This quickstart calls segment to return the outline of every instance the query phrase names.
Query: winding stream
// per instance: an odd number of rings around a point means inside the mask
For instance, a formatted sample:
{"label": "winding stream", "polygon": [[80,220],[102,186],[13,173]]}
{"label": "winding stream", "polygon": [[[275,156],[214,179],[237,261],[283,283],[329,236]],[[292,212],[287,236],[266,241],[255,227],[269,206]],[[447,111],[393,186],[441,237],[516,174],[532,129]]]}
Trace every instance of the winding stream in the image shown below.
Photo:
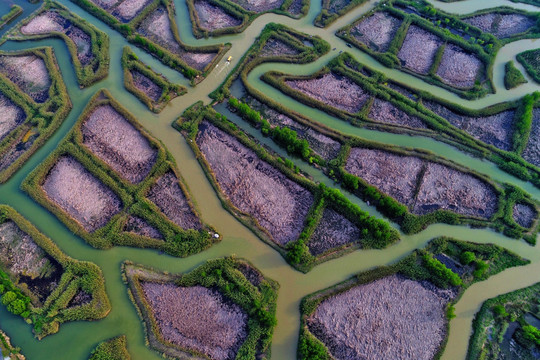
{"label": "winding stream", "polygon": [[[59,333],[39,341],[34,339],[29,325],[0,306],[0,325],[30,360],[48,358],[72,360],[85,359],[98,342],[120,334],[127,334],[128,347],[133,359],[162,359],[145,345],[143,327],[122,281],[120,266],[125,259],[171,272],[189,271],[208,259],[234,254],[248,259],[265,274],[280,283],[277,312],[278,321],[272,346],[273,359],[294,359],[300,321],[298,307],[301,297],[344,280],[356,273],[370,268],[395,262],[417,248],[422,247],[432,238],[442,235],[483,243],[496,243],[532,260],[532,264],[521,268],[513,268],[469,288],[456,306],[457,317],[450,322],[450,337],[443,359],[462,359],[465,355],[473,316],[483,301],[493,296],[530,285],[538,281],[536,274],[540,273],[540,244],[533,249],[522,241],[512,240],[490,230],[446,225],[433,225],[413,236],[403,235],[400,242],[385,250],[358,251],[320,265],[306,275],[293,270],[278,253],[257,238],[224,209],[182,136],[169,125],[187,107],[198,100],[209,102],[207,95],[223,81],[268,22],[279,22],[309,34],[320,36],[337,49],[313,63],[302,65],[264,64],[254,69],[247,80],[254,86],[288,106],[343,132],[382,142],[424,148],[473,168],[498,180],[512,183],[523,188],[539,200],[540,192],[535,188],[497,169],[495,165],[472,157],[450,146],[428,138],[392,134],[356,128],[324,113],[307,107],[282,94],[259,80],[260,75],[269,70],[280,70],[296,74],[309,74],[320,68],[341,50],[351,52],[357,60],[386,73],[388,77],[474,108],[481,108],[498,102],[517,98],[540,88],[532,82],[507,92],[502,85],[504,63],[526,48],[540,47],[540,40],[524,40],[506,45],[497,56],[494,76],[497,93],[476,101],[465,101],[451,93],[396,70],[387,69],[362,52],[346,47],[345,42],[334,36],[336,30],[349,23],[374,6],[373,0],[341,18],[327,29],[314,28],[311,24],[321,6],[320,1],[313,1],[308,15],[299,20],[272,14],[259,17],[243,33],[216,39],[197,40],[193,37],[187,7],[183,0],[175,0],[181,40],[191,45],[231,42],[233,46],[226,56],[233,55],[233,62],[228,66],[223,59],[207,78],[195,88],[189,88],[187,94],[175,99],[158,115],[152,113],[124,88],[120,60],[126,40],[106,25],[67,0],[60,0],[69,9],[109,34],[111,44],[111,63],[109,75],[106,79],[84,90],[79,89],[65,44],[59,40],[7,42],[0,49],[8,50],[42,46],[53,46],[73,104],[73,109],[58,131],[6,184],[0,186],[0,202],[12,206],[58,244],[63,251],[74,258],[91,261],[102,268],[106,281],[106,289],[113,306],[109,316],[99,322],[75,322],[61,325]],[[129,109],[150,132],[168,147],[189,187],[205,221],[214,226],[223,237],[223,242],[199,254],[183,259],[160,254],[156,251],[119,247],[104,251],[94,249],[73,234],[53,215],[29,198],[19,187],[24,178],[53,151],[75,122],[92,95],[100,88],[107,88],[120,103]],[[481,8],[503,5],[537,11],[534,7],[502,0],[492,1],[468,0],[453,4],[431,1],[434,5],[450,12],[470,12]],[[132,47],[140,59],[176,82],[187,84],[185,79],[144,52]],[[331,180],[297,160],[299,166],[308,171],[318,180],[331,184]],[[9,9],[10,0],[0,0],[0,10]],[[358,200],[354,201],[377,216],[381,215]],[[255,134],[249,126],[238,119],[234,120],[242,127]],[[38,6],[25,4],[25,16]]]}

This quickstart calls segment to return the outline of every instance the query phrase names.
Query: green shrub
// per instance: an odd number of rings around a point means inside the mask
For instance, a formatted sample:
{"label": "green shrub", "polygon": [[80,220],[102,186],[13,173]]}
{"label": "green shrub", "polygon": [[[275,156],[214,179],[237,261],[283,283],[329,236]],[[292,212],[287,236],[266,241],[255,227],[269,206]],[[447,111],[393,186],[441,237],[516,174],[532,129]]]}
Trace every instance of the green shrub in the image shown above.
{"label": "green shrub", "polygon": [[509,90],[514,88],[522,84],[527,83],[527,81],[519,69],[516,68],[513,62],[514,61],[510,61],[505,64],[505,72],[504,81],[506,89]]}
{"label": "green shrub", "polygon": [[464,265],[468,265],[472,262],[476,260],[476,257],[474,253],[470,251],[464,251],[460,256],[460,262]]}

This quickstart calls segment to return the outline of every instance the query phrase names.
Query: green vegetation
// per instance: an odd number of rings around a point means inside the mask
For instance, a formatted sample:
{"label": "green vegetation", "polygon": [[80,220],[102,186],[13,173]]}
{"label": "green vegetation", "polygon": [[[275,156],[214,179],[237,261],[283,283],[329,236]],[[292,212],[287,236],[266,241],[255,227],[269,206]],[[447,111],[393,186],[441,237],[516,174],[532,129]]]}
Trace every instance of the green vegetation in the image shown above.
{"label": "green vegetation", "polygon": [[522,84],[527,83],[527,81],[519,69],[516,68],[513,61],[510,61],[505,64],[505,72],[504,81],[506,89],[509,90],[514,88]]}
{"label": "green vegetation", "polygon": [[[200,81],[209,73],[230,47],[230,45],[215,45],[200,47],[193,47],[182,43],[179,36],[175,18],[175,12],[173,0],[154,0],[149,4],[134,18],[129,23],[124,23],[103,9],[99,7],[89,0],[72,0],[72,1],[122,34],[130,42],[140,47],[158,58],[164,64],[179,71],[186,77],[196,82]],[[141,24],[143,20],[160,6],[165,6],[171,26],[171,30],[176,43],[179,45],[179,51],[173,51],[145,37],[141,34],[137,33],[137,27]],[[214,58],[202,71],[198,70],[187,64],[181,55],[189,52],[202,53],[217,53]]]}
{"label": "green vegetation", "polygon": [[339,0],[322,0],[322,7],[321,11],[317,16],[314,21],[314,25],[323,28],[328,26],[340,17],[344,15],[355,8],[365,3],[368,0],[351,0],[345,5],[341,4]]}
{"label": "green vegetation", "polygon": [[[215,231],[204,224],[201,230],[184,229],[174,223],[152,202],[146,196],[151,186],[163,175],[168,172],[173,172],[178,180],[178,184],[185,195],[190,208],[198,219],[198,213],[190,199],[187,187],[176,169],[176,165],[172,156],[161,143],[154,139],[138,122],[135,117],[118,103],[107,90],[101,90],[92,97],[75,126],[53,153],[44,161],[26,178],[21,187],[37,201],[58,217],[75,234],[81,237],[94,247],[104,249],[117,245],[159,249],[174,256],[184,257],[205,250],[220,238],[214,238]],[[110,105],[138,130],[157,152],[157,159],[148,176],[138,184],[133,184],[121,176],[83,145],[82,125],[95,108],[104,105]],[[68,213],[48,198],[42,186],[50,170],[61,156],[69,155],[83,165],[85,169],[115,193],[122,200],[123,210],[112,217],[106,225],[92,232],[88,232]],[[141,218],[156,229],[164,239],[155,239],[124,230],[130,215]]]}
{"label": "green vegetation", "polygon": [[230,257],[210,260],[188,273],[176,275],[158,272],[129,262],[123,263],[123,277],[128,286],[129,294],[145,324],[147,339],[151,347],[164,354],[170,356],[172,351],[180,349],[188,356],[196,353],[191,349],[181,348],[179,344],[172,344],[163,338],[159,330],[159,326],[153,314],[153,310],[143,292],[141,283],[146,282],[175,285],[179,287],[189,287],[200,286],[216,290],[228,300],[237,305],[248,315],[247,328],[247,337],[241,345],[235,358],[236,360],[264,359],[269,357],[270,347],[274,328],[277,322],[275,316],[277,296],[279,284],[273,280],[265,277],[249,262],[235,257]]}
{"label": "green vegetation", "polygon": [[[152,111],[158,113],[173,99],[186,93],[186,90],[183,86],[169,82],[168,79],[152,70],[151,68],[138,59],[136,56],[127,45],[123,50],[122,61],[122,66],[124,70],[124,85],[128,91],[132,93]],[[137,88],[133,76],[133,71],[136,71],[150,79],[153,83],[161,89],[161,94],[158,100],[155,101],[143,91]]]}
{"label": "green vegetation", "polygon": [[15,4],[13,5],[12,5],[9,12],[1,17],[0,18],[0,29],[1,29],[11,22],[20,15],[23,11],[23,9],[19,6]]}
{"label": "green vegetation", "polygon": [[0,55],[15,56],[23,56],[34,55],[44,60],[51,82],[47,100],[43,103],[37,103],[4,75],[0,73],[0,94],[5,96],[18,106],[22,108],[27,118],[0,141],[0,166],[0,183],[6,182],[25,162],[35,152],[48,140],[68,115],[71,109],[72,105],[56,61],[52,48],[44,47],[12,52],[0,52]]}
{"label": "green vegetation", "polygon": [[[13,209],[4,205],[0,205],[0,225],[9,221],[13,222],[19,229],[30,236],[35,244],[44,251],[49,259],[53,259],[56,264],[62,268],[58,286],[43,301],[39,300],[37,294],[33,292],[19,275],[0,271],[0,284],[1,302],[9,311],[26,319],[29,324],[33,324],[33,331],[39,339],[51,334],[58,332],[60,324],[71,321],[98,320],[106,316],[110,310],[110,304],[105,289],[103,276],[101,271],[94,263],[78,261],[67,256],[48,238],[41,233],[30,223]],[[91,296],[91,300],[80,304],[71,305],[72,300],[81,291]],[[21,247],[23,252],[25,247]]]}
{"label": "green vegetation", "polygon": [[[357,286],[370,283],[392,275],[398,274],[412,280],[421,281],[428,281],[437,287],[444,289],[453,288],[458,293],[447,306],[447,319],[453,318],[453,305],[468,287],[478,281],[483,280],[508,268],[528,264],[528,261],[505,249],[493,244],[477,244],[469,242],[460,241],[445,237],[433,239],[424,249],[414,251],[411,255],[392,265],[376,268],[356,275],[340,284],[319,291],[303,298],[300,306],[301,316],[301,324],[298,351],[298,358],[302,360],[320,359],[324,360],[332,358],[326,346],[309,331],[307,321],[314,313],[322,302],[336,295],[347,291]],[[475,277],[472,273],[474,268],[469,265],[465,266],[460,265],[459,260],[465,252],[470,252],[478,259],[482,259],[488,266],[482,278]],[[446,344],[446,338],[441,345],[436,358],[440,356]]]}
{"label": "green vegetation", "polygon": [[90,356],[89,360],[130,360],[131,357],[127,350],[126,339],[126,335],[121,335],[105,341],[101,342],[92,352]]}
{"label": "green vegetation", "polygon": [[[99,30],[93,25],[76,15],[72,13],[64,6],[55,2],[46,1],[41,8],[30,17],[20,22],[14,29],[10,31],[9,39],[13,40],[22,41],[29,39],[40,39],[52,37],[58,37],[64,41],[70,53],[79,84],[82,88],[87,87],[103,79],[108,75],[110,58],[109,51],[109,39],[107,34]],[[21,29],[35,18],[49,12],[55,14],[66,21],[71,26],[75,27],[83,31],[90,39],[90,43],[87,44],[90,48],[91,59],[83,65],[80,60],[78,55],[81,45],[76,43],[65,32],[53,31],[46,33],[30,35],[23,34]]]}
{"label": "green vegetation", "polygon": [[[492,358],[496,356],[502,356],[516,358],[534,358],[534,354],[539,345],[540,332],[535,325],[540,314],[538,305],[540,300],[540,282],[532,286],[495,297],[488,300],[483,303],[473,322],[473,332],[470,338],[467,356],[467,360]],[[508,340],[502,340],[508,336],[516,341],[511,346]]]}
{"label": "green vegetation", "polygon": [[[286,161],[268,151],[255,142],[222,115],[217,113],[209,107],[203,107],[201,103],[197,103],[185,111],[175,124],[176,128],[184,134],[205,172],[221,199],[223,206],[248,227],[258,236],[277,250],[294,266],[301,271],[306,272],[319,263],[341,255],[342,253],[351,251],[356,247],[382,249],[399,240],[399,234],[387,222],[373,217],[348,200],[339,190],[327,187],[323,184],[318,185],[297,173],[288,165]],[[316,200],[312,206],[305,221],[303,230],[296,241],[291,241],[284,247],[277,245],[255,219],[249,215],[239,211],[221,190],[213,172],[197,145],[196,138],[200,123],[204,120],[209,121],[220,129],[233,136],[245,146],[256,153],[259,158],[268,163],[281,172],[288,178],[311,192]],[[344,216],[363,231],[358,242],[329,250],[317,257],[311,254],[307,245],[322,216],[323,209],[328,206]]]}
{"label": "green vegetation", "polygon": [[517,59],[524,67],[527,72],[536,82],[540,83],[540,48],[535,50],[531,50],[523,52],[517,55]]}

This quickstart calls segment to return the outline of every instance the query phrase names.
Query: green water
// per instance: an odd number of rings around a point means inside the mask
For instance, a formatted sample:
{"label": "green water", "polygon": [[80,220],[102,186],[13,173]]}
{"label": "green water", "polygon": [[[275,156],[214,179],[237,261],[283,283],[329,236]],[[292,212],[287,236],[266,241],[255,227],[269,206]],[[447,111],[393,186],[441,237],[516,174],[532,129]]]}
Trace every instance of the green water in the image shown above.
{"label": "green water", "polygon": [[[472,157],[452,147],[424,137],[391,134],[355,128],[340,120],[302,105],[276,91],[259,80],[261,73],[275,69],[297,74],[307,74],[317,70],[341,50],[350,52],[359,60],[395,79],[474,108],[478,108],[509,99],[513,99],[540,88],[531,83],[507,92],[502,85],[502,65],[524,49],[540,46],[540,41],[521,41],[507,45],[497,56],[495,71],[496,94],[474,102],[461,100],[449,92],[427,84],[412,76],[386,69],[362,52],[348,48],[343,41],[334,36],[334,32],[373,7],[373,0],[342,18],[328,29],[318,29],[310,25],[320,9],[320,1],[314,1],[307,17],[298,20],[276,15],[265,15],[257,19],[244,33],[217,39],[198,40],[193,37],[186,5],[183,1],[176,0],[177,19],[182,40],[192,45],[232,42],[232,48],[226,56],[234,56],[230,66],[223,59],[206,80],[183,96],[173,100],[160,115],[153,114],[123,87],[120,58],[125,39],[101,22],[68,1],[62,3],[109,35],[111,42],[111,66],[108,78],[87,89],[79,90],[65,44],[58,40],[6,43],[0,49],[8,50],[47,45],[53,46],[74,108],[59,130],[24,166],[10,181],[0,187],[0,202],[11,205],[57,243],[62,250],[74,258],[91,261],[101,267],[105,275],[107,292],[111,300],[112,310],[108,317],[100,321],[62,324],[59,333],[39,341],[34,339],[29,326],[0,307],[0,327],[6,331],[16,346],[20,346],[28,359],[86,359],[90,351],[98,342],[120,334],[127,334],[129,350],[134,359],[161,359],[159,355],[145,346],[143,327],[122,283],[120,265],[125,259],[171,272],[187,272],[208,259],[234,254],[249,259],[265,274],[281,283],[277,312],[278,322],[272,347],[273,359],[294,359],[299,326],[299,302],[303,296],[346,279],[355,273],[377,266],[395,262],[415,249],[423,246],[434,237],[442,235],[483,243],[492,242],[510,249],[534,261],[531,265],[506,271],[468,289],[456,307],[457,317],[451,321],[450,337],[444,359],[459,359],[465,356],[472,317],[483,301],[487,298],[535,283],[540,271],[540,247],[532,248],[521,241],[512,240],[490,230],[471,229],[463,226],[434,225],[414,236],[403,236],[399,243],[385,250],[357,251],[341,258],[320,265],[307,274],[301,274],[287,265],[279,254],[261,241],[223,209],[216,195],[182,136],[171,128],[170,124],[187,107],[197,100],[209,101],[207,94],[217,87],[252,43],[266,23],[273,21],[285,24],[313,35],[321,36],[337,49],[314,63],[305,65],[265,64],[256,68],[247,79],[251,84],[286,105],[343,132],[383,142],[425,148],[500,180],[512,183],[524,188],[536,198],[540,200],[540,191],[499,170],[492,164]],[[176,159],[179,169],[191,190],[204,219],[223,235],[223,241],[205,252],[185,259],[174,258],[154,251],[120,247],[105,251],[93,249],[73,234],[52,215],[18,189],[22,181],[58,144],[72,126],[91,96],[100,88],[107,88],[120,103],[127,107],[154,136],[163,141]],[[464,12],[501,4],[523,8],[528,7],[500,0],[489,2],[474,0],[456,4],[433,3],[452,12]],[[186,80],[137,48],[132,48],[141,59],[176,82],[187,84]],[[298,161],[294,161],[304,170],[308,172],[317,180],[332,185],[332,181],[316,170]],[[360,200],[349,197],[377,217],[382,216]],[[251,128],[239,119],[233,118],[240,126],[258,136]],[[27,14],[37,7],[20,0]],[[9,5],[9,0],[0,0],[0,10]]]}

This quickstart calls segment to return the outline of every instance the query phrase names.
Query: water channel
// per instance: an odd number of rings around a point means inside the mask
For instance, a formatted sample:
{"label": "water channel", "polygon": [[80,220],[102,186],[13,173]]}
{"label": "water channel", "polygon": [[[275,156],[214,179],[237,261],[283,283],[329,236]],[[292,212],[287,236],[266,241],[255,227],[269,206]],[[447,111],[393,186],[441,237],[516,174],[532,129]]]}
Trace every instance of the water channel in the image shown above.
{"label": "water channel", "polygon": [[[120,61],[123,46],[129,45],[122,36],[69,1],[61,0],[69,9],[110,35],[111,63],[109,75],[105,80],[83,90],[79,89],[66,46],[61,40],[8,42],[1,46],[1,51],[43,46],[53,47],[74,108],[58,131],[8,182],[0,186],[0,203],[11,205],[54,241],[68,255],[80,260],[92,261],[102,269],[106,280],[106,289],[112,304],[112,312],[102,321],[62,324],[59,333],[39,341],[34,338],[29,325],[0,306],[0,327],[7,332],[15,346],[20,346],[28,359],[85,359],[98,342],[117,335],[126,334],[130,353],[135,360],[160,359],[160,355],[146,347],[143,327],[122,281],[120,269],[122,261],[129,260],[169,272],[187,272],[209,259],[234,254],[248,259],[266,275],[280,282],[277,312],[278,321],[272,346],[273,359],[295,359],[299,326],[299,302],[305,295],[342,281],[354,274],[370,268],[395,262],[417,248],[422,247],[432,238],[443,235],[483,243],[491,242],[505,247],[531,260],[531,265],[511,269],[470,287],[456,305],[457,317],[450,322],[450,337],[443,359],[462,359],[465,355],[473,316],[485,299],[536,283],[540,272],[540,244],[533,248],[521,241],[512,240],[490,230],[446,225],[433,225],[413,236],[403,235],[400,242],[385,250],[356,251],[341,258],[321,264],[306,275],[293,270],[278,253],[261,241],[224,209],[182,136],[171,128],[171,123],[187,107],[199,99],[209,103],[207,95],[223,81],[268,22],[282,23],[309,34],[322,36],[335,50],[314,63],[303,65],[264,64],[254,69],[248,80],[252,85],[286,105],[342,132],[382,142],[427,149],[502,181],[518,185],[540,200],[540,193],[537,189],[499,170],[491,163],[474,158],[450,146],[428,138],[392,134],[356,128],[326,114],[307,107],[280,93],[259,80],[259,76],[268,70],[281,70],[288,73],[307,74],[316,71],[340,51],[349,51],[360,61],[384,73],[389,77],[473,108],[479,108],[503,101],[517,98],[540,88],[531,82],[507,92],[502,85],[504,63],[526,48],[540,47],[540,41],[524,40],[506,45],[497,56],[494,76],[497,93],[476,101],[465,101],[447,91],[395,70],[387,69],[362,52],[346,47],[345,43],[334,35],[336,30],[349,23],[374,6],[374,0],[354,10],[326,29],[315,28],[311,25],[321,6],[320,1],[313,1],[308,15],[300,20],[269,14],[259,17],[241,34],[214,39],[197,40],[193,37],[187,7],[183,0],[175,0],[180,35],[185,44],[196,45],[230,42],[233,46],[226,56],[234,57],[230,66],[223,60],[205,80],[183,96],[173,100],[161,114],[155,115],[124,89]],[[152,134],[164,143],[175,158],[179,169],[189,187],[205,221],[214,226],[223,237],[223,241],[204,252],[184,259],[179,259],[153,251],[121,247],[103,251],[94,249],[72,233],[55,217],[19,189],[20,184],[29,173],[52,152],[73,125],[91,97],[99,88],[107,88],[120,103],[131,111]],[[502,0],[492,1],[468,0],[452,4],[430,1],[436,6],[451,12],[467,13],[485,7],[503,5],[537,11],[534,7]],[[183,77],[140,50],[132,47],[140,59],[176,82],[189,84]],[[316,180],[332,184],[331,180],[296,159],[297,164],[314,176]],[[38,6],[21,1],[26,16]],[[7,12],[12,0],[0,0],[0,11]],[[381,215],[360,201],[349,197],[376,216]],[[232,119],[244,128],[254,133],[247,124],[238,119]]]}

